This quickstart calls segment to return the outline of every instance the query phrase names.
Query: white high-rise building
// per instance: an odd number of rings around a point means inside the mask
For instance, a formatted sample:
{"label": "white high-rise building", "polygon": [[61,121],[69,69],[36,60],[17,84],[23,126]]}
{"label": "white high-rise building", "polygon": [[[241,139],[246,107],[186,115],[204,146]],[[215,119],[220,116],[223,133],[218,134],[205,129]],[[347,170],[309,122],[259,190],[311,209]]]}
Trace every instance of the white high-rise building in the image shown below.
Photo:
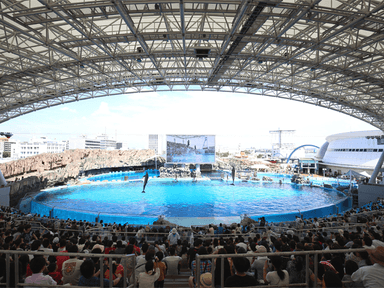
{"label": "white high-rise building", "polygon": [[17,141],[7,141],[9,142],[4,142],[4,150],[3,157],[5,152],[6,154],[7,152],[8,156],[10,155],[11,158],[18,159],[18,156],[16,152],[16,145]]}
{"label": "white high-rise building", "polygon": [[116,140],[108,139],[108,135],[104,134],[101,135],[96,137],[96,139],[88,139],[86,135],[82,135],[81,137],[69,139],[67,145],[68,149],[92,149],[111,150],[115,150],[116,148]]}
{"label": "white high-rise building", "polygon": [[88,139],[85,135],[81,135],[83,136],[76,138],[72,138],[68,140],[68,149],[100,149],[100,140],[96,139]]}
{"label": "white high-rise building", "polygon": [[162,134],[149,134],[148,141],[148,149],[150,149],[154,150],[157,155],[161,155],[165,156],[165,151],[166,143],[165,138],[166,140],[166,135]]}
{"label": "white high-rise building", "polygon": [[6,142],[9,142],[9,139],[4,137],[2,138],[0,138],[0,154],[2,159],[5,151],[6,153],[5,149],[8,148],[9,144]]}
{"label": "white high-rise building", "polygon": [[159,152],[159,135],[157,134],[149,134],[148,150],[149,149],[154,150],[157,155]]}
{"label": "white high-rise building", "polygon": [[36,155],[44,153],[60,153],[66,150],[66,141],[62,141],[50,140],[45,137],[39,138],[34,138],[27,142],[15,141],[11,146],[10,153],[11,151],[11,157],[15,159],[21,158],[25,158]]}
{"label": "white high-rise building", "polygon": [[115,150],[117,146],[116,145],[116,140],[108,139],[108,135],[104,134],[101,135],[96,137],[97,140],[100,140],[100,149],[105,150]]}

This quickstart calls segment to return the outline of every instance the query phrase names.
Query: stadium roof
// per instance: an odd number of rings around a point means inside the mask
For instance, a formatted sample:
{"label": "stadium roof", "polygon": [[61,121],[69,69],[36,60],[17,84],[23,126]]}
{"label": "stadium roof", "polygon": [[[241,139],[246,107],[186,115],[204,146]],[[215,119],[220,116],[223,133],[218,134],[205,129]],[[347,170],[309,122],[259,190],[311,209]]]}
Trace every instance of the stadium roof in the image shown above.
{"label": "stadium roof", "polygon": [[379,138],[384,136],[383,131],[379,130],[372,130],[370,131],[357,131],[342,133],[335,134],[327,136],[326,139],[329,142],[346,139],[359,138],[363,138],[374,139],[376,136],[379,137]]}
{"label": "stadium roof", "polygon": [[383,87],[384,67],[384,31],[383,2],[376,0],[307,0],[267,0],[262,2],[249,0],[166,0],[100,0],[96,1],[74,0],[1,0],[0,5],[0,123],[24,114],[56,105],[98,97],[138,92],[194,90],[236,92],[290,99],[332,109],[356,117],[384,131]]}

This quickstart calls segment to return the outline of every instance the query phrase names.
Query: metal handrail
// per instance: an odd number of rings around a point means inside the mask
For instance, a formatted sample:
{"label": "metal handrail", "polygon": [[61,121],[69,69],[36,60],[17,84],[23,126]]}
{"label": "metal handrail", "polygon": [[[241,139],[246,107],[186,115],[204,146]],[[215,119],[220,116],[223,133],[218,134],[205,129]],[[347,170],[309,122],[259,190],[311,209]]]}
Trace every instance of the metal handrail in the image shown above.
{"label": "metal handrail", "polygon": [[[31,255],[54,256],[67,256],[72,257],[91,258],[99,258],[100,263],[102,264],[104,259],[108,257],[109,265],[108,267],[112,267],[112,259],[115,258],[128,259],[133,257],[133,267],[137,266],[136,265],[136,259],[135,254],[130,254],[126,255],[120,254],[104,254],[86,253],[52,252],[26,251],[8,250],[0,250],[0,254],[6,254],[6,280],[5,287],[10,288],[10,256],[13,255],[17,256],[20,255]],[[19,286],[38,287],[42,286],[39,284],[33,284],[19,283],[19,257],[14,257],[15,263],[15,284],[16,288]],[[100,286],[97,287],[104,287],[103,277],[104,279],[104,269],[103,265],[100,265]],[[123,287],[127,287],[127,270],[124,266]],[[109,271],[110,272],[109,279],[109,287],[112,288],[113,280],[112,269],[110,268]],[[136,280],[135,269],[133,269],[134,288],[136,286]],[[46,287],[58,287],[51,285],[43,285]],[[74,285],[70,287],[82,287]],[[5,284],[0,284],[1,287]]]}
{"label": "metal handrail", "polygon": [[[32,220],[30,218],[43,220],[49,222],[64,221],[64,222],[68,221],[66,219],[62,219],[45,217],[38,216],[35,214],[36,215],[29,216],[25,215],[21,216],[22,215],[16,215],[20,218],[27,218],[21,220],[27,222]],[[164,227],[168,226],[172,227],[179,226],[175,224],[167,225],[165,224],[161,225],[147,224],[149,225],[137,224],[127,224],[126,227],[128,227],[128,226],[137,228],[141,226],[145,227],[147,226],[151,228]],[[96,225],[100,223],[98,222],[87,221],[82,223],[89,223],[95,226]],[[100,229],[100,228],[107,229],[113,229],[111,228],[113,227],[110,226],[106,227],[93,227],[91,228]],[[182,229],[187,230],[191,230],[191,228],[189,227],[182,227]],[[7,213],[15,216],[16,214]],[[80,222],[76,220],[71,220],[69,221],[73,221]],[[111,225],[113,224],[111,223],[106,223]],[[7,212],[3,212],[1,213],[5,213]],[[100,211],[99,214],[101,213]]]}
{"label": "metal handrail", "polygon": [[349,227],[344,226],[326,227],[310,228],[304,229],[306,228],[300,229],[290,229],[298,232],[314,231],[331,230],[346,229],[350,230],[351,228],[360,227],[365,227],[367,226],[366,223],[357,223],[355,224],[351,224],[347,226]]}
{"label": "metal handrail", "polygon": [[[114,232],[112,227],[108,226],[109,227],[100,227],[95,226],[84,230],[86,231],[84,232],[108,232],[112,233],[133,234],[137,234],[138,231],[129,232],[125,231],[116,231]],[[19,219],[20,221],[24,221],[25,224],[32,224],[30,223],[38,224],[40,225],[42,229],[52,229],[43,225],[41,222],[37,221],[36,217],[33,217],[33,219]],[[38,217],[40,219],[50,222],[63,221],[67,221],[62,219],[61,219]],[[78,225],[78,229],[62,228],[58,228],[55,230],[73,231],[77,231],[79,232],[83,230]],[[143,234],[167,234],[170,232],[160,232],[144,231]],[[159,227],[163,227],[166,225],[140,225],[141,226]],[[187,230],[188,232],[192,232],[190,228],[186,227],[183,227],[182,230]],[[170,227],[175,226],[174,224]],[[88,223],[92,223],[94,222],[90,222]],[[135,226],[139,226],[139,225],[135,225]],[[129,225],[132,226],[134,225]]]}
{"label": "metal handrail", "polygon": [[[245,233],[231,234],[213,234],[215,235],[205,234],[201,235],[185,228],[182,230],[188,230],[188,232],[193,232],[194,236],[203,238],[210,237],[224,237],[226,238],[236,236],[246,236],[252,233],[259,233],[255,229],[267,230],[270,227],[272,231],[274,228],[285,231],[286,230],[291,230],[297,233],[308,231],[330,230],[345,229],[345,226],[335,226],[319,227],[315,228],[311,227],[305,228],[290,227],[284,226],[269,226],[260,227],[256,226],[250,231]],[[99,232],[115,233],[130,235],[136,235],[138,231],[131,232],[123,231],[117,231],[113,232],[112,227],[92,227],[84,230],[79,228],[82,226],[78,226],[78,229],[56,228],[56,230],[90,233],[101,233]],[[36,224],[40,226],[39,229],[48,230],[49,228],[45,226],[40,222],[33,220],[24,219],[20,219],[19,217],[15,219],[19,221],[24,221],[24,223],[32,224]],[[365,223],[355,223],[351,222],[353,223],[348,223],[348,229],[355,227],[363,227],[368,225]],[[147,232],[145,231],[141,234],[163,235],[167,235],[169,232],[153,232],[151,231]],[[57,219],[44,218],[40,218],[51,222],[56,221],[62,221]],[[337,224],[340,222],[327,222],[327,224]],[[377,223],[383,223],[384,221],[377,221]],[[15,215],[14,213],[9,215]]]}
{"label": "metal handrail", "polygon": [[[309,287],[309,256],[314,254],[314,270],[313,272],[315,275],[314,287],[317,288],[318,270],[318,263],[319,265],[318,256],[320,254],[325,254],[329,253],[334,254],[342,253],[359,252],[368,251],[364,248],[356,248],[354,249],[345,249],[323,250],[298,251],[294,252],[275,252],[257,253],[257,256],[281,256],[302,255],[306,257],[306,283],[297,283],[286,285],[289,286],[302,286]],[[232,258],[247,257],[251,256],[248,254],[211,254],[207,255],[196,255],[196,287],[200,288],[200,261],[203,259]],[[224,281],[224,261],[221,261],[221,287],[223,287]],[[212,260],[212,287],[215,287],[214,278],[215,264]],[[280,287],[277,285],[268,285],[268,287]]]}

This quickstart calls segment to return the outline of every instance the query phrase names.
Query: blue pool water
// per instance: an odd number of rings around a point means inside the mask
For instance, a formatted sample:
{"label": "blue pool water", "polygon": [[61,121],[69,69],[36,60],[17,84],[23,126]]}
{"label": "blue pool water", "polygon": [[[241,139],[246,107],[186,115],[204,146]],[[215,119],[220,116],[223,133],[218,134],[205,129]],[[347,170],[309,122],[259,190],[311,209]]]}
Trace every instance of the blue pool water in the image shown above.
{"label": "blue pool water", "polygon": [[[102,182],[94,184],[64,187],[57,189],[52,189],[39,193],[31,203],[31,212],[47,216],[51,211],[53,217],[92,221],[98,216],[106,222],[146,224],[155,221],[159,215],[164,215],[166,219],[181,225],[194,225],[212,223],[229,223],[240,220],[240,215],[245,214],[255,219],[261,216],[266,216],[267,220],[274,221],[293,220],[299,209],[307,217],[323,216],[336,212],[336,206],[342,211],[348,209],[349,203],[344,195],[334,190],[295,185],[288,183],[281,185],[277,183],[244,182],[236,181],[235,186],[230,185],[231,181],[212,181],[207,178],[197,182],[193,182],[189,179],[180,179],[175,183],[173,179],[151,178],[146,188],[146,193],[142,193],[143,184],[142,180],[136,180],[124,182]],[[143,176],[139,173],[135,173],[138,178]],[[122,175],[115,175],[119,181]],[[151,175],[156,176],[156,171]]]}

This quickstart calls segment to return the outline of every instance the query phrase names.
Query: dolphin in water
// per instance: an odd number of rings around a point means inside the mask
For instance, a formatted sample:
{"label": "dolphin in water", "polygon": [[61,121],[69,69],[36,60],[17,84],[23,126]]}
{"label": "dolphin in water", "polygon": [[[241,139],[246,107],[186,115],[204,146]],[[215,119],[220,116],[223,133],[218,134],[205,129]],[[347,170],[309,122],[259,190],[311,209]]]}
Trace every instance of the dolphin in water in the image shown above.
{"label": "dolphin in water", "polygon": [[235,168],[233,165],[232,169],[232,173],[230,174],[232,174],[232,178],[233,182],[231,185],[234,185],[235,175],[236,171],[235,173]]}
{"label": "dolphin in water", "polygon": [[149,176],[147,171],[146,174],[143,176],[144,180],[143,189],[142,193],[145,193],[145,188],[147,184]]}

